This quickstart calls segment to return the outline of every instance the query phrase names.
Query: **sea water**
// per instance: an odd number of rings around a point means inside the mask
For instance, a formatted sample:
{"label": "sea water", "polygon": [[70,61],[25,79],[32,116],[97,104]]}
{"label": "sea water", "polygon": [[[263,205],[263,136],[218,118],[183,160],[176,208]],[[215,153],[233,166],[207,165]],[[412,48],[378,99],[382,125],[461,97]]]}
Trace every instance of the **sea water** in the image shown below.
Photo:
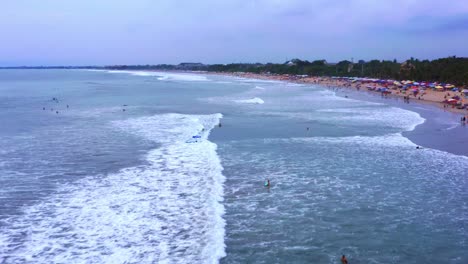
{"label": "sea water", "polygon": [[[352,263],[466,263],[468,259],[468,179],[468,158],[429,148],[417,150],[415,144],[402,135],[426,121],[419,114],[385,102],[343,98],[324,87],[199,74],[136,71],[2,70],[0,74],[0,263],[337,263],[344,253]],[[262,183],[269,178],[272,186],[266,189]]]}

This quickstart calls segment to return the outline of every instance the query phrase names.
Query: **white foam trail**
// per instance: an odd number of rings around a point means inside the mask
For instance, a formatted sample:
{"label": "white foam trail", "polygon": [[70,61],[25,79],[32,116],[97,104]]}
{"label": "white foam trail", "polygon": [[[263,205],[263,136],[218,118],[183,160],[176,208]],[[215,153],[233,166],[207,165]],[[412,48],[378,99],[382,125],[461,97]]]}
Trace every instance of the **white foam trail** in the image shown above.
{"label": "white foam trail", "polygon": [[461,124],[454,123],[449,127],[444,130],[450,130],[454,129],[460,125]]}
{"label": "white foam trail", "polygon": [[255,89],[260,90],[265,90],[265,88],[264,87],[256,86]]}
{"label": "white foam trail", "polygon": [[241,100],[234,100],[234,102],[238,103],[255,104],[264,104],[264,102],[261,98],[255,97],[254,98]]}
{"label": "white foam trail", "polygon": [[[121,129],[159,143],[160,147],[150,152],[145,156],[148,164],[124,169],[117,173],[102,177],[90,177],[70,185],[60,187],[56,193],[41,203],[25,209],[24,214],[18,218],[6,220],[7,228],[2,229],[0,237],[0,256],[4,257],[8,263],[206,263],[216,263],[225,255],[224,228],[223,186],[224,178],[220,161],[216,153],[216,145],[207,139],[211,129],[218,124],[221,114],[196,116],[190,115],[166,114],[114,122],[113,124]],[[192,144],[184,143],[194,135],[200,135],[200,141]]]}

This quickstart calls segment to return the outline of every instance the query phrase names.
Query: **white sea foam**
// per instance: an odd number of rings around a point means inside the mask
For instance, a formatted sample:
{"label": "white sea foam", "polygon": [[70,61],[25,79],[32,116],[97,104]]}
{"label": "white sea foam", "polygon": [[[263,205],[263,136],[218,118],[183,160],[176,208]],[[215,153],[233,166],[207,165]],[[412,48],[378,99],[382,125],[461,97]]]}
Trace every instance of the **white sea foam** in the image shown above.
{"label": "white sea foam", "polygon": [[296,138],[286,139],[292,142],[317,142],[331,144],[350,144],[363,146],[375,148],[376,147],[414,147],[417,145],[399,133],[390,134],[379,136],[375,136],[371,137],[367,136],[360,136],[338,137],[314,137]]}
{"label": "white sea foam", "polygon": [[318,109],[313,112],[295,112],[293,113],[277,111],[279,112],[266,112],[262,114],[268,115],[285,116],[286,117],[334,124],[341,123],[348,124],[375,125],[379,127],[384,126],[400,129],[403,131],[410,131],[414,130],[416,126],[425,122],[425,119],[421,117],[418,113],[394,107],[375,107],[373,104],[368,107],[333,108]]}
{"label": "white sea foam", "polygon": [[327,113],[331,113],[333,115],[322,115],[320,118],[324,120],[330,119],[334,121],[347,122],[351,121],[354,122],[365,122],[370,124],[374,122],[378,125],[384,125],[392,127],[400,128],[406,131],[414,130],[416,126],[425,122],[425,119],[421,117],[418,113],[394,107],[370,107],[364,108],[360,107],[358,108],[345,108],[323,109],[317,110],[317,112]]}
{"label": "white sea foam", "polygon": [[265,90],[265,88],[260,86],[255,86],[255,89],[260,90]]}
{"label": "white sea foam", "polygon": [[[18,218],[6,220],[7,229],[3,229],[0,238],[0,256],[12,263],[209,263],[217,263],[220,258],[225,256],[224,245],[224,208],[222,204],[224,178],[220,161],[216,153],[216,145],[207,139],[210,131],[219,121],[221,114],[199,116],[172,114],[166,114],[114,122],[115,127],[159,143],[160,147],[146,154],[147,165],[127,168],[105,177],[90,177],[70,185],[63,186],[53,195],[41,203],[25,209],[24,214]],[[197,143],[189,144],[184,142],[195,135],[199,135],[200,139]],[[26,236],[20,242],[16,239]]]}
{"label": "white sea foam", "polygon": [[237,103],[254,104],[264,104],[264,102],[261,98],[255,97],[250,99],[237,100],[233,100]]}
{"label": "white sea foam", "polygon": [[459,126],[461,125],[457,123],[453,123],[448,127],[444,129],[446,130],[450,130],[454,129]]}
{"label": "white sea foam", "polygon": [[[129,74],[135,76],[141,76],[146,77],[150,76],[157,77],[158,80],[165,81],[209,81],[209,79],[205,76],[198,74],[184,73],[180,73],[149,71],[142,71],[116,70],[108,70],[103,72],[118,74]],[[96,71],[100,71],[102,70],[98,70]]]}
{"label": "white sea foam", "polygon": [[209,81],[209,79],[205,76],[197,74],[179,73],[158,72],[157,72],[156,71],[157,76],[159,76],[158,80],[167,81]]}

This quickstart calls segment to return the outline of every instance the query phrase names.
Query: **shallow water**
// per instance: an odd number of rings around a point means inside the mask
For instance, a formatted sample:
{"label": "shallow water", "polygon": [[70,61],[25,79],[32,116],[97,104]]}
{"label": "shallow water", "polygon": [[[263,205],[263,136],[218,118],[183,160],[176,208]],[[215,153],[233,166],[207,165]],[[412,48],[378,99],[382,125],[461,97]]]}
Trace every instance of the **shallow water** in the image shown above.
{"label": "shallow water", "polygon": [[[52,70],[0,71],[0,123],[4,124],[0,134],[0,184],[7,187],[0,190],[0,259],[5,263],[218,263],[335,263],[343,253],[353,263],[467,263],[468,184],[466,176],[468,158],[429,148],[416,151],[415,144],[403,136],[426,120],[418,113],[384,101],[343,98],[321,87],[213,76],[174,73]],[[272,181],[272,188],[262,187],[266,177]]]}

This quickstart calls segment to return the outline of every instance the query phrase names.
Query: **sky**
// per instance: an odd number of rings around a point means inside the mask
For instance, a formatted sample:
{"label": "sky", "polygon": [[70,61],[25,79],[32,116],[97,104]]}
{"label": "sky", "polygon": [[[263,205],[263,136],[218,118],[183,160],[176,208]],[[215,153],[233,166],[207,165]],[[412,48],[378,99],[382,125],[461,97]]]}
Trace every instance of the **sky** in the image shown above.
{"label": "sky", "polygon": [[102,65],[125,64],[152,64],[190,62],[216,63],[251,62],[282,62],[294,58],[310,60],[324,59],[330,62],[345,60],[395,59],[403,61],[412,57],[422,59],[432,59],[449,56],[468,57],[468,0],[462,0],[10,0],[0,2],[0,66],[39,65]]}

